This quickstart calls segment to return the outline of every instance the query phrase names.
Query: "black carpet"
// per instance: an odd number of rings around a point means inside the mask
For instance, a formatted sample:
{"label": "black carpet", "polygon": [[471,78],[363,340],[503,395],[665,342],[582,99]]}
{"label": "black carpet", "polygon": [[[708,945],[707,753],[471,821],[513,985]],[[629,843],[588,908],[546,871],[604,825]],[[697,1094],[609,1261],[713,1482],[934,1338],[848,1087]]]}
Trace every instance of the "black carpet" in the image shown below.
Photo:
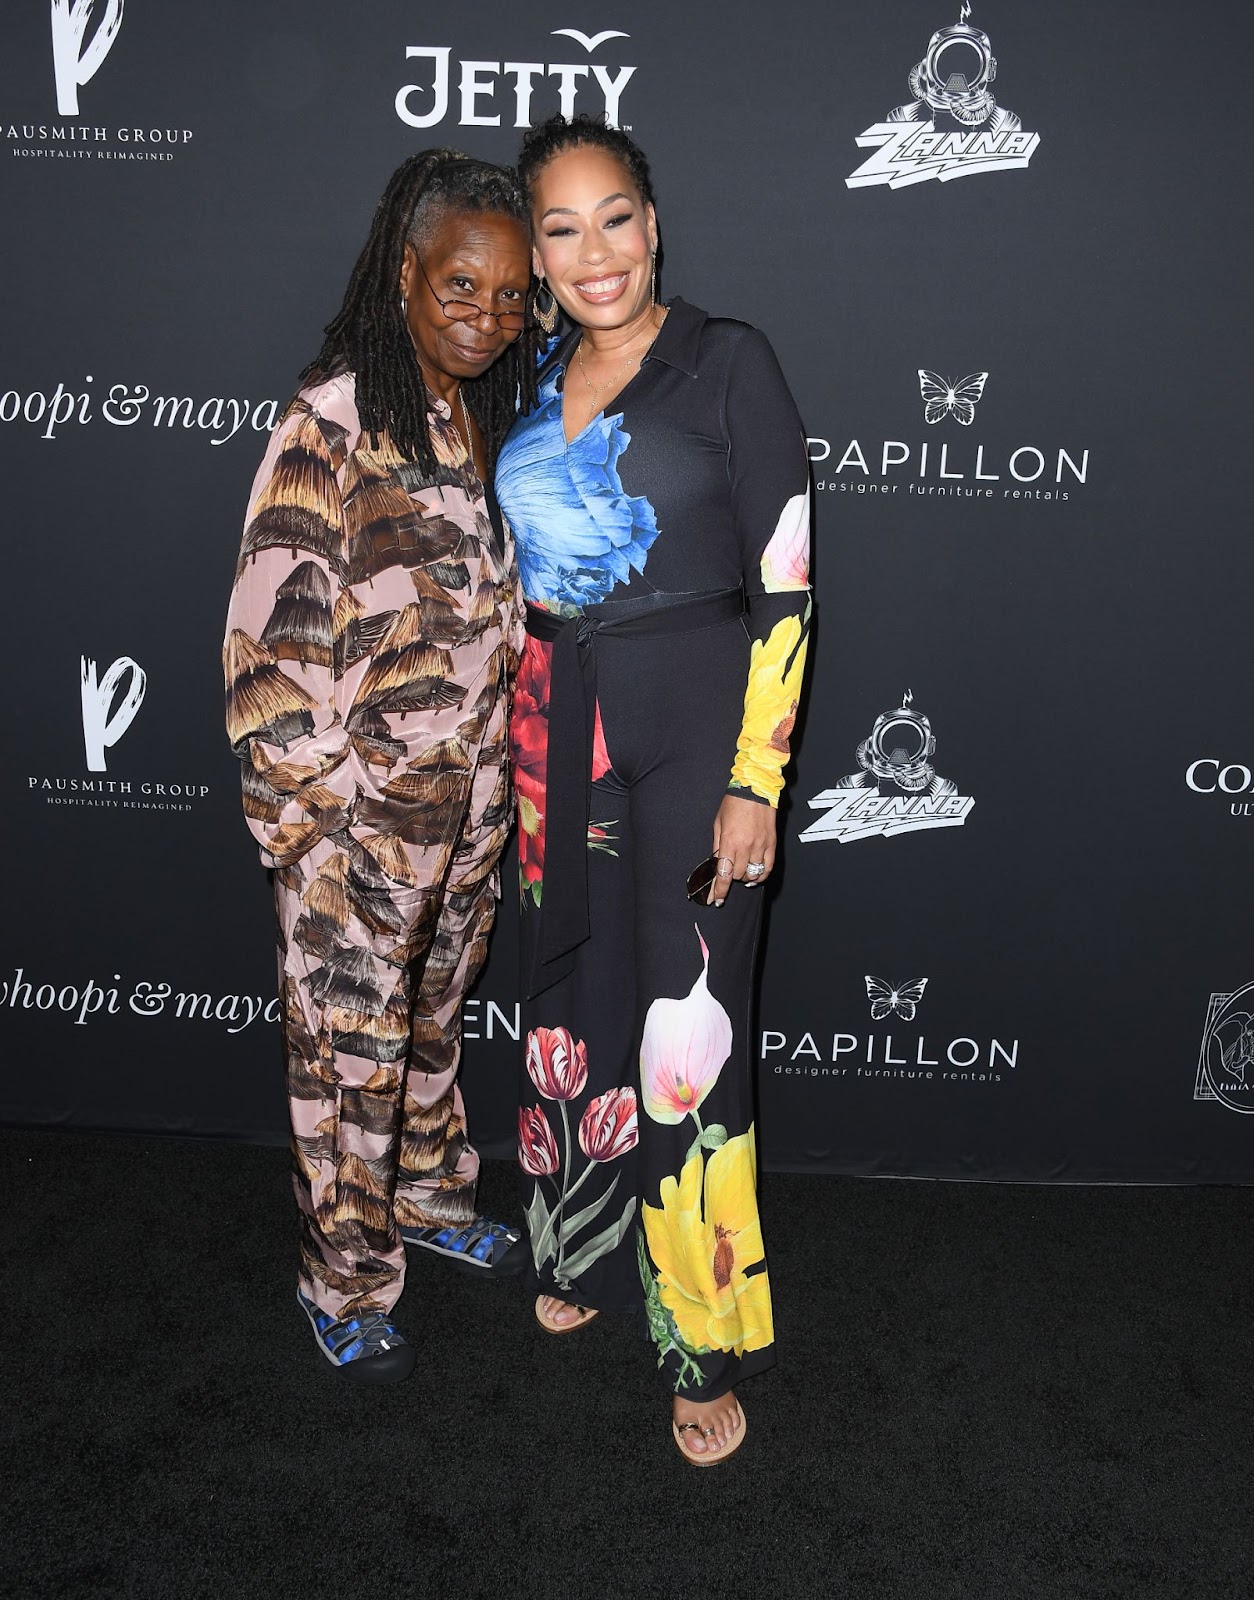
{"label": "black carpet", "polygon": [[[517,1286],[465,1279],[434,1258],[414,1258],[397,1318],[419,1347],[419,1372],[397,1389],[352,1389],[318,1354],[294,1302],[292,1211],[284,1151],[186,1141],[2,1132],[7,1500],[0,1532],[0,1592],[13,1596],[241,1597],[550,1597],[847,1596],[852,1600],[1248,1599],[1254,1592],[1254,1303],[1250,1278],[1254,1190],[1027,1188],[766,1176],[763,1190],[780,1365],[742,1390],[750,1430],[740,1455],[713,1471],[686,1467],[670,1439],[667,1403],[646,1346],[608,1316],[565,1339],[543,1334]],[[513,1169],[490,1163],[482,1181],[484,1206],[518,1216]]]}

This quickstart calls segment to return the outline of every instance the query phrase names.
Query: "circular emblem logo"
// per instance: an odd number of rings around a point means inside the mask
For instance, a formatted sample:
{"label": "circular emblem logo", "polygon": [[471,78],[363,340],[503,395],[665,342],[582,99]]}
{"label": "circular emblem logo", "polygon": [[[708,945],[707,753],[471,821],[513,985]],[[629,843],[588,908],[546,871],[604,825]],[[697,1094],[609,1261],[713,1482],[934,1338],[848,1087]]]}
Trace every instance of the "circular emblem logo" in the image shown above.
{"label": "circular emblem logo", "polygon": [[1221,999],[1218,1007],[1209,1018],[1202,1045],[1201,1070],[1207,1086],[1218,1100],[1230,1109],[1245,1114],[1254,1113],[1254,1010],[1254,982]]}

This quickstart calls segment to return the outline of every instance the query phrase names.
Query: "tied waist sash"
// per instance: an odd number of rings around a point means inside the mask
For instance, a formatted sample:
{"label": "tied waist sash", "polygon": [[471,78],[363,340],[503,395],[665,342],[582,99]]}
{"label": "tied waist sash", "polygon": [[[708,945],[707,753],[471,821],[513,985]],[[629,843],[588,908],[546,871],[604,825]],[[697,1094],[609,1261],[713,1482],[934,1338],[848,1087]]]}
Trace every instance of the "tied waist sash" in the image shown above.
{"label": "tied waist sash", "polygon": [[744,592],[739,588],[692,595],[650,597],[647,605],[623,601],[621,611],[564,618],[527,603],[526,632],[553,645],[549,694],[549,732],[546,783],[545,860],[538,940],[532,971],[526,975],[530,999],[573,971],[575,951],[590,935],[587,864],[590,784],[597,695],[595,645],[598,638],[644,639],[698,632],[730,622],[745,614]]}

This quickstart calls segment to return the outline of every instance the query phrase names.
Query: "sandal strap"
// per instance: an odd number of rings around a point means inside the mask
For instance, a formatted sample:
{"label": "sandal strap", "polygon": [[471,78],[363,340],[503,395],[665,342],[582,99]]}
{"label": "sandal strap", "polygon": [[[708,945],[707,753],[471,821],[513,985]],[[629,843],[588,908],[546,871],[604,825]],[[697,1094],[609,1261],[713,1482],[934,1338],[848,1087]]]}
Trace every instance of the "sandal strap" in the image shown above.
{"label": "sandal strap", "polygon": [[466,1224],[434,1225],[401,1229],[403,1236],[410,1242],[426,1246],[452,1255],[469,1257],[479,1262],[491,1263],[497,1254],[509,1249],[521,1236],[519,1231],[479,1215]]}
{"label": "sandal strap", "polygon": [[[568,1331],[597,1316],[597,1309],[563,1300],[558,1296],[541,1294],[536,1301],[536,1315],[543,1325],[551,1324],[553,1328],[562,1331]],[[563,1323],[555,1322],[556,1314],[562,1310],[569,1310],[577,1314],[573,1320]],[[541,1302],[547,1299],[554,1302],[552,1309],[541,1312]]]}

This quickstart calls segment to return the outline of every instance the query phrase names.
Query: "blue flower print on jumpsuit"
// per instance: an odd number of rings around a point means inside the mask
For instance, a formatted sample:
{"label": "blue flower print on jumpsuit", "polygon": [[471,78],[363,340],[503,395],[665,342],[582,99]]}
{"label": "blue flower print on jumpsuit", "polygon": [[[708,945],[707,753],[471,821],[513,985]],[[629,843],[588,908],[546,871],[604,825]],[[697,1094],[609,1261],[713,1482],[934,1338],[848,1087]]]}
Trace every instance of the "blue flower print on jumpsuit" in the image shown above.
{"label": "blue flower print on jumpsuit", "polygon": [[630,444],[630,436],[622,427],[622,414],[598,414],[568,446],[565,442],[556,372],[542,383],[537,411],[514,430],[502,448],[497,468],[498,493],[514,534],[522,587],[529,600],[566,615],[604,601],[616,583],[629,583],[632,570],[643,572],[648,551],[659,532],[653,507],[646,497],[626,494],[619,476],[617,463]]}

